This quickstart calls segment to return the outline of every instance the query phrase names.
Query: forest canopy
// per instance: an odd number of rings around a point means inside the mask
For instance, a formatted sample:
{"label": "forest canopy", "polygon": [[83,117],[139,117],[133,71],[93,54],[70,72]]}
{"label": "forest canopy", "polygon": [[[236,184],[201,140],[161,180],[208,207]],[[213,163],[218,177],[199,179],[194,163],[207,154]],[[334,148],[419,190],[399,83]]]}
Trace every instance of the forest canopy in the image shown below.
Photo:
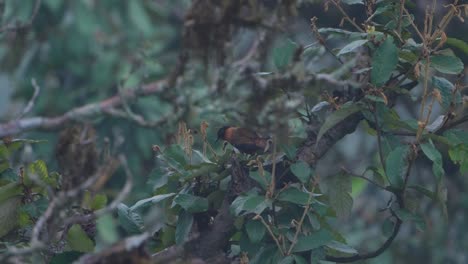
{"label": "forest canopy", "polygon": [[172,0],[116,1],[0,0],[0,239],[0,263],[368,263],[467,263],[468,231],[464,220],[468,217],[468,76],[467,4],[463,1],[359,0]]}

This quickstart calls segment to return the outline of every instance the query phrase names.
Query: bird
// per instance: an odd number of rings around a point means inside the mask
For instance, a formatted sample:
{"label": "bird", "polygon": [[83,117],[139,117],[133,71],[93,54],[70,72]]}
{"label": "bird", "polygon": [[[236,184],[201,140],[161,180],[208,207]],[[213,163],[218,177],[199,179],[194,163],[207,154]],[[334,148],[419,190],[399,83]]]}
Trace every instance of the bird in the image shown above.
{"label": "bird", "polygon": [[248,154],[262,153],[267,152],[271,143],[271,137],[262,137],[256,132],[248,128],[229,126],[223,126],[218,130],[217,135],[217,141],[220,139],[225,140],[241,152]]}

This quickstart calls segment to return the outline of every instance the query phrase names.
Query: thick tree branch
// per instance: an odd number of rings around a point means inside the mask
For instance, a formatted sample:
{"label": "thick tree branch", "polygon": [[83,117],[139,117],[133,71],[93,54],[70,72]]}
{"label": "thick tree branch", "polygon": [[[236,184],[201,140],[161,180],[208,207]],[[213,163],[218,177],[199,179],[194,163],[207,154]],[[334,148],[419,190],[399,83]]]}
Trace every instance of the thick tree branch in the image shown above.
{"label": "thick tree branch", "polygon": [[316,129],[312,129],[308,133],[308,138],[304,141],[302,145],[299,149],[297,153],[297,157],[301,160],[313,165],[337,142],[342,138],[348,134],[354,132],[360,121],[365,117],[359,112],[349,116],[326,133],[316,145],[316,141],[318,130]]}

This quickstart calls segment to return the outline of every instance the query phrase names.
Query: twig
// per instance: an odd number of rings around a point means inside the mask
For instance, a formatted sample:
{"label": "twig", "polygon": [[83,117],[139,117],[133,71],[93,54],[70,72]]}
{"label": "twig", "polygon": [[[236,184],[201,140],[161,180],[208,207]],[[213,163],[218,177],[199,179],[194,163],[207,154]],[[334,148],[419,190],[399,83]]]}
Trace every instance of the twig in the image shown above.
{"label": "twig", "polygon": [[411,148],[410,158],[409,158],[407,170],[404,177],[404,184],[402,190],[402,198],[404,198],[405,191],[407,187],[408,182],[411,170],[413,164],[416,159],[418,152],[416,145],[412,145]]}
{"label": "twig", "polygon": [[353,19],[351,19],[347,13],[344,10],[339,3],[339,1],[335,0],[330,0],[340,12],[345,19],[353,25],[356,29],[362,33],[365,33],[365,31],[359,26],[355,23]]}
{"label": "twig", "polygon": [[[374,120],[376,127],[377,134],[378,148],[380,161],[385,172],[386,170],[386,165],[383,153],[381,138],[381,129],[379,125],[377,113],[376,109],[373,109],[376,111],[372,111],[374,115]],[[375,105],[376,107],[376,104]]]}
{"label": "twig", "polygon": [[33,95],[22,112],[18,117],[17,120],[21,118],[31,111],[41,90],[39,85],[37,84],[35,79],[33,77],[31,80],[31,83],[34,89],[34,91]]}
{"label": "twig", "polygon": [[439,134],[447,130],[457,126],[466,122],[468,122],[468,115],[465,115],[460,118],[447,123],[446,126],[445,126],[437,131],[437,134]]}
{"label": "twig", "polygon": [[[390,236],[385,242],[385,243],[375,251],[367,254],[358,254],[353,256],[347,257],[336,257],[327,255],[325,258],[326,261],[330,261],[340,263],[345,263],[368,259],[373,258],[380,255],[382,253],[390,246],[395,238],[399,232],[402,222],[402,220],[397,217],[396,218],[396,222],[391,235]],[[392,210],[392,214],[394,214],[393,212]]]}
{"label": "twig", "polygon": [[76,223],[80,223],[87,222],[91,220],[99,218],[99,217],[115,210],[120,203],[123,202],[130,192],[132,188],[133,184],[134,177],[130,169],[129,169],[126,157],[122,154],[120,154],[119,157],[120,164],[123,166],[126,176],[126,182],[124,186],[115,199],[107,206],[92,213],[84,215],[78,215],[72,216],[68,218],[63,221],[65,226],[69,226]]}
{"label": "twig", "polygon": [[155,127],[159,126],[164,123],[166,123],[169,119],[174,117],[174,113],[172,112],[164,116],[157,120],[147,120],[142,116],[138,114],[134,113],[130,111],[124,111],[114,108],[104,109],[104,113],[109,115],[110,116],[125,119],[135,123],[142,127]]}
{"label": "twig", "polygon": [[263,33],[262,35],[256,38],[255,39],[252,44],[245,56],[240,59],[239,60],[234,62],[233,65],[235,67],[244,67],[246,63],[247,64],[250,59],[254,57],[257,53],[257,51],[261,41],[261,39],[263,39],[265,34]]}
{"label": "twig", "polygon": [[80,121],[87,118],[93,118],[102,114],[106,113],[109,109],[116,108],[124,104],[124,101],[130,101],[137,98],[152,95],[161,94],[176,85],[178,78],[184,74],[185,66],[188,61],[188,57],[186,53],[182,53],[173,71],[164,79],[145,84],[135,89],[128,89],[121,93],[108,98],[100,102],[87,104],[70,110],[62,115],[54,117],[37,117],[15,120],[0,124],[0,137],[10,136],[35,129],[44,130],[50,130],[59,128],[72,121]]}
{"label": "twig", "polygon": [[276,189],[276,168],[277,160],[276,162],[277,148],[277,141],[275,137],[273,137],[273,150],[272,163],[273,161],[272,168],[271,179],[269,188],[268,197],[269,198],[273,197],[274,193]]}
{"label": "twig", "polygon": [[318,21],[317,17],[313,17],[310,21],[311,21],[311,28],[314,35],[317,39],[320,44],[324,47],[329,54],[330,54],[340,62],[340,64],[344,64],[340,57],[336,56],[336,54],[326,45],[326,41],[325,40],[321,35],[316,24],[317,19]]}
{"label": "twig", "polygon": [[275,236],[270,227],[268,224],[261,215],[256,215],[253,219],[253,220],[257,220],[259,219],[268,231],[270,235],[275,242],[278,248],[282,255],[283,256],[285,255],[284,251],[279,242],[277,237]]}
{"label": "twig", "polygon": [[[413,20],[410,19],[410,24],[423,42],[424,42],[425,39],[423,35],[420,31],[416,25]],[[411,18],[411,16],[404,6],[403,7],[403,11],[406,15],[407,16],[410,18]]]}
{"label": "twig", "polygon": [[70,199],[75,197],[81,193],[85,190],[91,187],[99,178],[100,174],[96,173],[96,174],[89,178],[83,183],[79,186],[73,189],[63,192],[59,192],[56,196],[50,203],[44,214],[42,215],[36,223],[33,229],[31,239],[31,244],[36,244],[40,242],[40,234],[46,223],[53,215],[56,209],[66,203]]}
{"label": "twig", "polygon": [[309,197],[306,205],[305,206],[303,213],[299,222],[297,225],[295,234],[290,247],[287,253],[287,255],[290,255],[293,249],[297,242],[297,239],[303,224],[305,217],[307,214],[310,208],[310,205],[313,197],[313,193],[315,189],[316,183],[314,183],[314,184],[310,193],[309,192]]}
{"label": "twig", "polygon": [[387,188],[368,178],[364,176],[364,175],[366,171],[361,175],[354,173],[350,171],[344,167],[341,167],[342,170],[347,174],[353,177],[360,178],[365,180],[377,187],[383,190],[389,191],[387,189]]}
{"label": "twig", "polygon": [[418,129],[416,137],[416,141],[419,141],[422,134],[427,124],[424,120],[425,101],[427,100],[428,92],[428,79],[430,60],[428,53],[426,56],[426,62],[424,66],[424,70],[425,74],[423,85],[424,89],[423,95],[420,108],[419,120],[418,125]]}
{"label": "twig", "polygon": [[397,28],[398,37],[401,33],[402,24],[403,18],[403,11],[405,3],[405,0],[400,0],[400,5],[399,16]]}
{"label": "twig", "polygon": [[48,130],[60,128],[67,123],[76,120],[81,120],[97,116],[104,113],[110,109],[122,105],[122,98],[130,99],[140,97],[156,94],[159,94],[167,90],[167,79],[153,82],[142,86],[142,90],[138,91],[131,89],[126,90],[122,95],[115,95],[99,102],[87,104],[70,110],[62,115],[54,117],[39,117],[25,118],[0,124],[0,137],[14,135],[35,129]]}

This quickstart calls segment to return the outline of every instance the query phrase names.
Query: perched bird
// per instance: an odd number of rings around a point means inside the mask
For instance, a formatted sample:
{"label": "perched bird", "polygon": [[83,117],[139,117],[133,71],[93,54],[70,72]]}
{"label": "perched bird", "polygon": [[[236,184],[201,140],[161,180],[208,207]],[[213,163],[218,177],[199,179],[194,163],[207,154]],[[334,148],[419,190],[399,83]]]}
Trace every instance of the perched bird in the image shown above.
{"label": "perched bird", "polygon": [[271,141],[270,137],[262,137],[254,131],[247,128],[228,126],[224,126],[218,130],[217,135],[217,140],[222,139],[228,142],[241,152],[249,154],[260,153],[268,151]]}

